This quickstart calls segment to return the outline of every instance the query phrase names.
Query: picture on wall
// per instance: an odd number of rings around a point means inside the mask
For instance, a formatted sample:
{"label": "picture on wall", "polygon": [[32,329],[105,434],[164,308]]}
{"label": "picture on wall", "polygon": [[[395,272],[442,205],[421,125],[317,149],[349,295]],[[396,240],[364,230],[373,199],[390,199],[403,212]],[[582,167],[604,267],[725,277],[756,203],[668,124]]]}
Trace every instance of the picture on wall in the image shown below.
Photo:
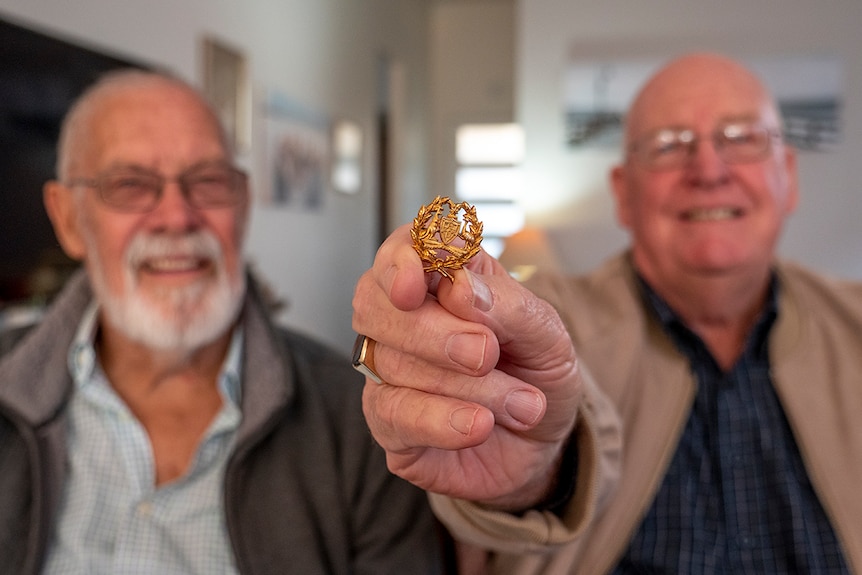
{"label": "picture on wall", "polygon": [[[783,119],[786,140],[800,150],[826,151],[840,141],[843,73],[842,63],[838,58],[829,56],[788,56],[774,57],[741,58],[743,62],[758,74],[777,99]],[[642,83],[665,62],[664,58],[633,58],[574,60],[567,66],[563,83],[566,144],[571,149],[590,147],[620,147],[624,114]]]}
{"label": "picture on wall", "polygon": [[247,60],[239,50],[207,35],[201,39],[203,70],[203,89],[219,116],[221,121],[236,152],[246,152],[251,146],[251,94]]}
{"label": "picture on wall", "polygon": [[268,101],[265,125],[266,134],[265,199],[266,204],[304,210],[318,210],[322,208],[329,183],[330,147],[329,143],[330,123],[325,116],[309,110],[283,96],[271,94]]}
{"label": "picture on wall", "polygon": [[624,115],[638,89],[661,64],[661,59],[633,59],[576,61],[567,65],[563,85],[565,114],[566,140],[569,147],[576,148],[591,146],[616,148],[620,146]]}

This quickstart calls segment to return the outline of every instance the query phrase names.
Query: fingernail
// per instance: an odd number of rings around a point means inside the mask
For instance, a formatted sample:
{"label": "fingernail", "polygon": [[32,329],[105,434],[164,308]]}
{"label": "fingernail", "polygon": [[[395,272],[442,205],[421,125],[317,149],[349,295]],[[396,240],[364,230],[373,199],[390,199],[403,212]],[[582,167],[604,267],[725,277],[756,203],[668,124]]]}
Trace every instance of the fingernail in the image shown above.
{"label": "fingernail", "polygon": [[474,408],[460,408],[450,413],[449,424],[452,429],[464,435],[469,435],[475,420],[475,417],[478,410]]}
{"label": "fingernail", "polygon": [[543,401],[539,394],[533,392],[522,390],[518,390],[509,394],[505,402],[504,407],[507,413],[514,419],[526,425],[533,425],[543,413]]}
{"label": "fingernail", "polygon": [[398,267],[394,265],[390,265],[384,272],[383,276],[383,280],[385,288],[387,294],[390,294],[391,292],[392,285],[398,272]]}
{"label": "fingernail", "polygon": [[462,333],[454,335],[450,338],[447,344],[446,351],[449,358],[453,361],[473,371],[477,370],[482,366],[484,359],[486,336],[479,334]]}
{"label": "fingernail", "polygon": [[473,307],[481,311],[486,312],[491,310],[493,302],[492,294],[486,283],[481,280],[478,276],[465,268],[473,293]]}

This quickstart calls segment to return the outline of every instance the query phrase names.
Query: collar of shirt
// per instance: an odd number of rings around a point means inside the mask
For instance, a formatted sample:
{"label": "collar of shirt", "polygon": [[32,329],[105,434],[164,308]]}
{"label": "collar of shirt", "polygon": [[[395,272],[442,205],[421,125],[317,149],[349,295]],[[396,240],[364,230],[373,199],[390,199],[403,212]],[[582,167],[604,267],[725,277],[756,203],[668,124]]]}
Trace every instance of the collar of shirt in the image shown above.
{"label": "collar of shirt", "polygon": [[[95,346],[95,338],[98,327],[97,321],[99,308],[97,302],[92,301],[83,315],[70,348],[68,358],[69,369],[78,392],[90,385],[94,384],[97,365]],[[230,411],[238,417],[239,413],[241,397],[241,381],[240,377],[242,358],[243,333],[241,327],[237,327],[233,332],[229,348],[222,366],[218,380],[219,389]]]}
{"label": "collar of shirt", "polygon": [[[690,329],[670,306],[646,281],[640,274],[636,274],[638,283],[647,308],[658,320],[666,333],[670,336],[678,349],[688,357],[696,359],[702,353],[708,353],[700,337]],[[767,346],[769,333],[778,315],[779,282],[774,271],[770,278],[766,299],[755,324],[748,336],[745,351],[745,355],[752,354],[755,358],[765,359],[768,352]],[[710,361],[715,361],[710,355]]]}

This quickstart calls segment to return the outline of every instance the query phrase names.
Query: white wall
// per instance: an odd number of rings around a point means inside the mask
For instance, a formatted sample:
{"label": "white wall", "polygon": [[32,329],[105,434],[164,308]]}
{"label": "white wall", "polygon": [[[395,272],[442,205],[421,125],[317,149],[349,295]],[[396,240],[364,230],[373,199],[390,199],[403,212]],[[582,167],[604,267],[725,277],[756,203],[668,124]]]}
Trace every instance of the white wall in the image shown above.
{"label": "white wall", "polygon": [[[403,132],[399,137],[399,188],[416,196],[425,167],[425,102],[427,6],[423,0],[57,0],[0,0],[0,17],[103,51],[171,69],[198,85],[201,79],[200,37],[207,32],[242,50],[249,59],[255,103],[254,147],[239,160],[251,169],[253,181],[262,182],[263,142],[262,104],[266,91],[274,89],[304,106],[333,118],[349,118],[363,125],[367,143],[373,141],[378,97],[377,76],[378,57],[387,54],[396,58],[404,72],[404,102],[400,102]],[[328,193],[321,212],[301,212],[259,204],[254,208],[247,250],[252,261],[289,305],[282,320],[348,351],[354,337],[350,327],[352,287],[360,274],[370,266],[375,249],[377,183],[373,171],[376,161],[370,146],[366,146],[365,165],[367,178],[363,191],[355,196]]]}
{"label": "white wall", "polygon": [[[738,55],[829,53],[843,57],[845,74],[843,142],[829,154],[804,154],[800,159],[801,205],[789,223],[781,253],[840,276],[862,277],[862,199],[853,169],[862,141],[862,36],[858,31],[862,5],[858,0],[653,0],[644,3],[633,0],[517,0],[514,13],[509,0],[123,0],[0,0],[0,16],[109,52],[168,67],[196,82],[200,80],[199,41],[208,32],[244,50],[250,61],[256,100],[271,88],[331,117],[358,120],[370,138],[374,135],[377,94],[377,56],[387,53],[397,61],[398,90],[404,100],[396,103],[399,122],[393,224],[413,218],[417,206],[437,193],[448,193],[453,166],[450,131],[460,121],[508,121],[513,116],[525,126],[528,144],[526,205],[530,224],[549,228],[564,225],[572,272],[590,268],[625,244],[627,238],[614,221],[605,173],[617,156],[611,152],[570,152],[564,146],[561,73],[574,49],[583,56],[626,55],[703,47]],[[248,246],[249,256],[290,306],[282,320],[347,350],[352,342],[350,303],[354,281],[373,261],[377,182],[371,177],[357,197],[329,194],[324,211],[310,214],[259,205],[254,210]],[[240,159],[261,180],[262,144],[259,108],[254,149]],[[376,159],[369,150],[364,161],[370,175]],[[430,168],[425,157],[433,150]]]}
{"label": "white wall", "polygon": [[516,115],[526,130],[527,143],[525,204],[530,225],[549,228],[565,227],[570,271],[589,269],[626,244],[626,235],[615,225],[606,172],[616,159],[616,152],[566,150],[562,118],[562,73],[570,55],[592,57],[652,54],[664,56],[674,51],[709,49],[740,57],[787,54],[794,55],[828,54],[843,58],[844,70],[843,140],[832,153],[802,153],[799,162],[801,201],[785,232],[780,252],[823,271],[862,279],[862,192],[858,172],[862,135],[862,35],[858,24],[862,21],[862,3],[857,0],[671,0],[605,0],[598,2],[571,0],[519,0],[517,10]]}
{"label": "white wall", "polygon": [[[514,118],[514,17],[515,13],[513,0],[438,0],[431,12],[429,51],[429,95],[431,124],[430,128],[431,148],[430,195],[453,195],[456,169],[455,148],[455,133],[459,125],[470,122],[481,123],[512,122]],[[415,217],[415,207],[409,217]]]}

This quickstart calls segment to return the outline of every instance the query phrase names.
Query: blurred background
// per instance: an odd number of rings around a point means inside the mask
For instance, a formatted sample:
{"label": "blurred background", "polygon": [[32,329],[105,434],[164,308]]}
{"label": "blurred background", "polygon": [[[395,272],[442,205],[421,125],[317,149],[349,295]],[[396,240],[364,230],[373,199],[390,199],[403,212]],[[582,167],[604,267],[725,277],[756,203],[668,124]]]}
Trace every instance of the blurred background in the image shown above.
{"label": "blurred background", "polygon": [[859,0],[725,0],[582,1],[576,0],[115,0],[0,0],[0,324],[32,320],[75,265],[60,254],[41,207],[41,182],[53,175],[53,146],[58,122],[70,100],[103,70],[123,65],[168,70],[205,89],[231,129],[239,163],[251,173],[256,199],[246,251],[254,267],[283,304],[279,320],[348,351],[353,339],[350,301],[355,280],[370,265],[381,238],[398,225],[411,221],[419,206],[442,194],[475,203],[485,224],[487,249],[500,255],[515,274],[551,266],[567,272],[586,271],[626,245],[626,236],[615,223],[606,172],[620,157],[612,129],[642,73],[678,52],[713,49],[758,65],[786,98],[803,148],[799,161],[801,204],[786,230],[780,254],[834,275],[862,279],[862,202],[855,165],[862,147],[862,36],[857,31],[862,12]]}

